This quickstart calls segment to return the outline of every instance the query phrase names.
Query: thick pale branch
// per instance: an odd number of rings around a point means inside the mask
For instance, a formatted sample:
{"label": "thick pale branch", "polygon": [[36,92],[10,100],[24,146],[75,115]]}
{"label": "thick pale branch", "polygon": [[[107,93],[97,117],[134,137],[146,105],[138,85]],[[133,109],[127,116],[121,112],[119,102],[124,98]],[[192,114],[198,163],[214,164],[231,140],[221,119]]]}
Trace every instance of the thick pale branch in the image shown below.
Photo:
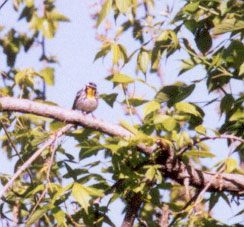
{"label": "thick pale branch", "polygon": [[[69,123],[73,123],[81,125],[85,127],[96,129],[112,136],[116,136],[128,139],[134,135],[120,126],[88,115],[85,115],[79,112],[62,108],[57,106],[53,106],[27,100],[8,97],[1,97],[0,100],[2,111],[14,111],[34,114],[55,119]],[[189,185],[202,189],[211,181],[208,191],[226,191],[233,192],[244,195],[244,175],[223,173],[219,175],[216,179],[214,179],[215,173],[206,172],[196,169],[193,167],[184,163],[178,158],[174,159],[173,156],[174,151],[167,151],[167,149],[163,149],[162,156],[157,160],[162,166],[162,174],[178,182],[183,185],[184,183],[184,179],[189,178]],[[149,148],[142,144],[138,144],[138,148],[144,153],[149,154],[154,151],[157,145]]]}
{"label": "thick pale branch", "polygon": [[2,111],[14,111],[33,114],[51,118],[69,123],[75,123],[83,126],[88,128],[92,128],[110,135],[124,138],[128,138],[133,135],[125,129],[115,124],[109,123],[101,119],[96,118],[92,116],[84,114],[80,112],[72,110],[68,110],[58,106],[49,105],[25,99],[19,99],[11,97],[1,97],[0,99],[1,107]]}

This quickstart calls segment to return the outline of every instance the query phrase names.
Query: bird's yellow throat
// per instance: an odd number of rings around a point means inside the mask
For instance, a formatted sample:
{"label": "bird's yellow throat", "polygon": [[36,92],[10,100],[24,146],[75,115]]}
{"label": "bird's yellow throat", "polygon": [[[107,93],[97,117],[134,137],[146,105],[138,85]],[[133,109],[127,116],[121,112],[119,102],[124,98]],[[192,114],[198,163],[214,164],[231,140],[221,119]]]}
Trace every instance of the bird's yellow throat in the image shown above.
{"label": "bird's yellow throat", "polygon": [[95,96],[96,90],[92,88],[87,88],[87,97],[90,98],[94,98]]}

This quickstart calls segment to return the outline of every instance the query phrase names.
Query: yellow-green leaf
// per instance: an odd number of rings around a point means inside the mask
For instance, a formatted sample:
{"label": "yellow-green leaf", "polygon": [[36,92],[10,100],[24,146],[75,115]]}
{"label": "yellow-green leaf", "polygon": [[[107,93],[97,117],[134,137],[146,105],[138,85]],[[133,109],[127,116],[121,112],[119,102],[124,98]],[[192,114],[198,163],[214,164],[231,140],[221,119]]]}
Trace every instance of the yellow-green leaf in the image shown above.
{"label": "yellow-green leaf", "polygon": [[206,130],[204,126],[200,125],[196,127],[195,128],[196,132],[203,135],[206,135]]}
{"label": "yellow-green leaf", "polygon": [[169,32],[171,36],[171,38],[174,44],[174,47],[177,48],[178,44],[178,39],[176,33],[173,31],[169,31]]}
{"label": "yellow-green leaf", "polygon": [[111,80],[114,82],[119,83],[126,84],[135,82],[133,81],[135,80],[131,77],[123,74],[114,74]]}
{"label": "yellow-green leaf", "polygon": [[128,9],[131,5],[132,4],[131,0],[115,0],[116,5],[120,12],[124,14],[126,13]]}
{"label": "yellow-green leaf", "polygon": [[118,45],[114,44],[113,43],[111,48],[112,52],[112,55],[113,65],[117,64],[120,58],[120,49]]}
{"label": "yellow-green leaf", "polygon": [[196,149],[191,149],[193,150],[188,151],[186,154],[193,157],[209,158],[212,158],[216,156],[212,153],[208,151],[200,151]]}
{"label": "yellow-green leaf", "polygon": [[85,187],[86,190],[90,196],[93,196],[100,197],[104,196],[104,194],[102,190],[94,188],[95,187]]}
{"label": "yellow-green leaf", "polygon": [[52,20],[67,22],[71,21],[68,19],[70,18],[68,18],[62,14],[55,10],[52,10],[52,11],[48,13],[48,18]]}
{"label": "yellow-green leaf", "polygon": [[19,71],[15,76],[15,80],[16,84],[20,84],[21,82],[25,80],[25,75],[26,77],[25,72],[25,70],[21,70],[23,71]]}
{"label": "yellow-green leaf", "polygon": [[197,117],[201,117],[201,115],[198,111],[196,107],[192,104],[184,102],[180,102],[182,103],[176,103],[175,105],[175,109],[181,112],[191,114]]}
{"label": "yellow-green leaf", "polygon": [[226,167],[226,168],[225,172],[230,173],[234,171],[236,169],[237,165],[237,161],[231,158],[229,158],[225,161]]}
{"label": "yellow-green leaf", "polygon": [[122,120],[121,119],[120,124],[121,126],[129,131],[135,135],[139,134],[138,133],[138,130],[132,125],[127,122],[128,121]]}
{"label": "yellow-green leaf", "polygon": [[97,28],[100,24],[108,14],[111,9],[112,5],[112,0],[105,0],[107,1],[103,4],[101,12],[99,14],[98,19],[96,25]]}
{"label": "yellow-green leaf", "polygon": [[243,74],[244,74],[244,62],[243,62],[240,67],[239,74],[238,73],[239,76]]}
{"label": "yellow-green leaf", "polygon": [[34,0],[25,0],[26,6],[29,8],[33,6],[34,4]]}
{"label": "yellow-green leaf", "polygon": [[51,211],[53,211],[53,215],[57,222],[57,226],[66,226],[64,225],[65,223],[65,214],[62,209],[61,209],[58,207],[55,208]]}
{"label": "yellow-green leaf", "polygon": [[43,19],[41,26],[41,29],[43,33],[44,37],[49,38],[53,38],[54,36],[55,31],[55,27],[53,21],[47,19]]}
{"label": "yellow-green leaf", "polygon": [[56,203],[54,202],[64,193],[70,189],[73,185],[74,184],[70,184],[65,187],[60,189],[59,189],[55,195],[54,196],[52,200],[52,203]]}
{"label": "yellow-green leaf", "polygon": [[31,217],[26,224],[26,227],[29,227],[38,220],[49,210],[55,207],[54,206],[53,204],[49,204],[45,206],[40,209],[37,209]]}
{"label": "yellow-green leaf", "polygon": [[148,170],[147,170],[145,175],[147,179],[152,180],[153,180],[154,176],[155,176],[156,170],[154,167],[155,166],[150,166]]}
{"label": "yellow-green leaf", "polygon": [[138,60],[137,58],[138,64],[138,65],[141,71],[145,74],[146,74],[150,60],[150,57],[147,51],[141,51],[138,55]]}
{"label": "yellow-green leaf", "polygon": [[151,113],[159,110],[161,106],[160,105],[159,103],[155,101],[150,101],[152,102],[148,102],[143,108],[144,114],[144,116],[146,116]]}
{"label": "yellow-green leaf", "polygon": [[51,86],[54,85],[54,69],[49,67],[47,67],[39,72],[41,73],[41,74],[44,80],[47,84]]}
{"label": "yellow-green leaf", "polygon": [[35,30],[36,31],[40,29],[41,29],[42,21],[43,23],[43,18],[40,18],[36,16],[33,16],[30,22],[29,27],[31,29]]}
{"label": "yellow-green leaf", "polygon": [[167,131],[172,131],[177,125],[177,124],[176,120],[172,117],[169,117],[165,119],[162,123],[164,127]]}
{"label": "yellow-green leaf", "polygon": [[84,186],[78,183],[74,183],[74,185],[72,189],[72,194],[73,196],[76,200],[85,210],[88,215],[89,199],[89,195],[87,191]]}

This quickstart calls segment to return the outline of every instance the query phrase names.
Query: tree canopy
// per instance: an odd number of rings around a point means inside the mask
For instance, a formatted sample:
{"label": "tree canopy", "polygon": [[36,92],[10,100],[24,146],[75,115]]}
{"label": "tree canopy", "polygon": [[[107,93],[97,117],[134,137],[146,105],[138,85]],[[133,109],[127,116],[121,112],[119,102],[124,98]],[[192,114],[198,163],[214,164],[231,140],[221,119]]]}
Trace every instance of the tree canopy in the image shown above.
{"label": "tree canopy", "polygon": [[[47,89],[55,89],[55,81],[60,80],[54,72],[59,66],[59,57],[49,53],[47,45],[52,40],[58,39],[57,34],[63,23],[72,24],[69,18],[56,8],[57,0],[4,0],[0,6],[0,17],[7,4],[13,4],[13,12],[17,17],[16,25],[0,26],[0,42],[2,62],[0,96],[1,116],[0,120],[2,156],[7,154],[9,161],[15,160],[14,173],[11,177],[1,169],[0,212],[4,225],[45,226],[115,226],[109,212],[112,204],[121,201],[125,209],[120,218],[123,227],[136,226],[229,226],[214,217],[213,210],[216,205],[223,201],[231,207],[242,204],[244,194],[244,95],[243,91],[244,67],[244,2],[237,0],[201,0],[169,1],[139,0],[93,0],[89,8],[94,26],[94,38],[100,43],[100,48],[94,57],[94,65],[99,61],[107,71],[104,82],[111,84],[112,90],[100,94],[100,98],[113,110],[118,102],[123,118],[115,119],[119,124],[112,123],[108,112],[103,118],[64,108],[49,100]],[[19,68],[18,63],[21,57],[33,58],[32,50],[35,46],[39,49],[37,58],[38,66]],[[214,107],[214,114],[220,119],[212,128],[209,122],[213,113],[209,113],[209,106]],[[179,64],[177,80],[170,83],[164,82],[172,76]],[[72,149],[67,148],[62,139],[65,135],[67,140],[72,141]],[[243,216],[244,210],[241,206],[235,216]],[[214,159],[217,153],[224,156],[219,162]],[[218,141],[226,141],[225,152]],[[72,152],[74,147],[79,147],[79,154]],[[214,149],[209,145],[210,141],[215,143]],[[170,65],[172,69],[165,70]],[[69,1],[76,7],[75,2]]]}

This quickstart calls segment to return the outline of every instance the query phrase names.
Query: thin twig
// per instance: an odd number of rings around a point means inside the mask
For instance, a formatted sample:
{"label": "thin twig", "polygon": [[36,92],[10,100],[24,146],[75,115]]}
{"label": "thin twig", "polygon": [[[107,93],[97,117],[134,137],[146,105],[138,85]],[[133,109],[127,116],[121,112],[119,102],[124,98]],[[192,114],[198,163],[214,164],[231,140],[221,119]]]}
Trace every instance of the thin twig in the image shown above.
{"label": "thin twig", "polygon": [[0,6],[0,10],[1,10],[3,6],[7,3],[8,0],[5,0]]}
{"label": "thin twig", "polygon": [[[24,161],[21,156],[17,149],[15,144],[12,140],[5,126],[0,119],[0,123],[3,128],[6,135],[12,147],[16,153],[23,164],[24,164]],[[31,172],[28,168],[27,171],[30,178],[31,182],[33,182],[32,175],[31,176]]]}
{"label": "thin twig", "polygon": [[168,227],[169,215],[169,206],[167,204],[163,204],[163,206],[161,212],[160,226],[163,227]]}

